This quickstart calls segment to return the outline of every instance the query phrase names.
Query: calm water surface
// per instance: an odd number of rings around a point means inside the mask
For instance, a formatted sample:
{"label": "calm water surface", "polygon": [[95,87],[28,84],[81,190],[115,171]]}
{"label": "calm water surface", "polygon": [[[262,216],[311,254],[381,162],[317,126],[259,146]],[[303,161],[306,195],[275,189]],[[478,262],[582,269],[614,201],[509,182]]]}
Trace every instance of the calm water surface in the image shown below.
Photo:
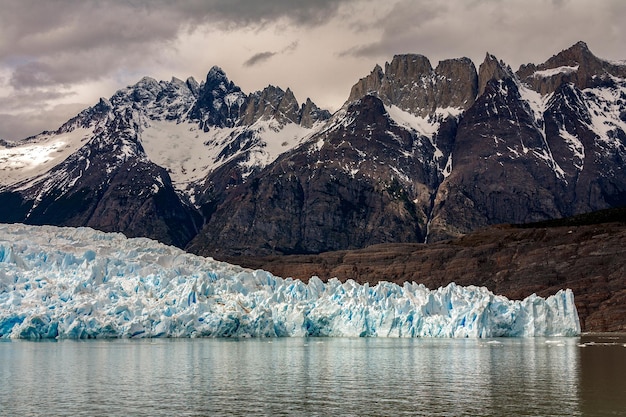
{"label": "calm water surface", "polygon": [[0,416],[160,416],[259,415],[377,416],[382,415],[469,416],[593,416],[626,415],[626,337],[612,335],[557,339],[438,340],[426,339],[306,339],[216,340],[212,339],[31,342],[22,341],[0,342]]}

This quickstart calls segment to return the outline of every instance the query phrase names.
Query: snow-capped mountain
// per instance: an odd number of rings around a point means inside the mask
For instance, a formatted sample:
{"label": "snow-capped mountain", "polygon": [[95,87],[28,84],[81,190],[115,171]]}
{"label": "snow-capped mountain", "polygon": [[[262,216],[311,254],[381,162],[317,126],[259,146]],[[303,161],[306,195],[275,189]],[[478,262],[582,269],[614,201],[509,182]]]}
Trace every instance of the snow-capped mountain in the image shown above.
{"label": "snow-capped mountain", "polygon": [[527,222],[566,216],[626,204],[626,64],[596,58],[582,41],[538,65],[523,65],[517,72],[488,53],[478,70],[468,58],[444,60],[435,67],[422,55],[400,55],[355,83],[344,106],[332,116],[308,100],[300,106],[291,91],[272,86],[247,95],[214,66],[201,84],[192,79],[166,82],[146,78],[89,108],[54,132],[46,132],[15,144],[0,143],[0,221],[90,226],[107,231],[121,231],[130,236],[148,236],[204,254],[222,257],[279,253],[308,253],[362,247],[376,243],[436,241],[456,236],[490,224]]}
{"label": "snow-capped mountain", "polygon": [[[398,55],[382,69],[378,66],[354,86],[347,104],[303,145],[285,154],[225,199],[189,247],[195,252],[227,256],[279,253],[309,253],[358,248],[377,243],[434,241],[460,235],[490,224],[527,222],[561,217],[626,204],[626,176],[623,169],[626,156],[626,66],[603,62],[591,54],[584,43],[579,43],[543,63],[531,75],[526,65],[517,73],[489,53],[477,72],[471,60],[463,59],[441,61],[434,70],[425,56]],[[524,81],[530,77],[534,80],[550,77],[554,91],[544,91],[543,84]],[[577,85],[572,58],[579,61],[578,68],[585,83]],[[551,78],[561,77],[557,88]]]}
{"label": "snow-capped mountain", "polygon": [[17,143],[1,142],[0,154],[0,221],[79,226],[85,225],[108,231],[121,231],[130,236],[148,236],[183,247],[203,224],[195,201],[201,201],[211,174],[220,168],[228,173],[224,187],[240,183],[252,172],[270,163],[281,153],[298,145],[314,126],[330,116],[309,100],[300,107],[291,91],[271,86],[260,92],[245,95],[217,66],[209,71],[205,82],[198,84],[192,77],[184,82],[175,78],[167,82],[146,77],[82,112],[54,132],[46,132]]}

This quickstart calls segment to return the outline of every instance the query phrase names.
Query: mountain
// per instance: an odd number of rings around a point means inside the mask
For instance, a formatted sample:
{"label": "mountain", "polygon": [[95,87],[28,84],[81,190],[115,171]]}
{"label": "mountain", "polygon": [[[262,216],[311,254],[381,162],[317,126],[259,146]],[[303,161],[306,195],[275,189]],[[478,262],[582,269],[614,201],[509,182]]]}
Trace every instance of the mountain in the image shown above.
{"label": "mountain", "polygon": [[[624,171],[626,152],[626,66],[608,63],[592,56],[585,44],[580,42],[541,65],[531,74],[525,65],[518,73],[489,53],[477,72],[473,62],[464,58],[440,62],[434,70],[427,58],[419,55],[397,55],[383,69],[379,66],[355,84],[345,105],[305,143],[287,153],[229,194],[188,248],[197,253],[221,257],[322,252],[358,248],[380,243],[439,241],[456,237],[492,224],[533,222],[626,205],[626,176]],[[580,80],[593,80],[579,86],[564,76],[552,92],[540,94],[542,84],[522,81],[542,79],[573,65],[572,57],[579,60]]]}
{"label": "mountain", "polygon": [[86,225],[103,230],[154,238],[200,254],[221,257],[308,253],[362,248],[376,243],[433,242],[455,238],[492,224],[534,222],[626,205],[626,64],[597,59],[582,41],[541,63],[522,65],[517,72],[489,53],[478,68],[467,58],[443,60],[433,67],[427,58],[417,54],[397,55],[382,67],[378,65],[354,85],[344,106],[332,115],[316,106],[310,99],[299,105],[292,91],[273,86],[246,95],[219,67],[213,67],[203,82],[173,79],[168,82],[146,78],[87,109],[54,132],[46,132],[18,143],[0,142],[0,221],[77,226]]}
{"label": "mountain", "polygon": [[[222,190],[243,181],[251,172],[264,166],[285,150],[297,145],[312,127],[330,116],[309,100],[300,107],[292,92],[271,86],[260,92],[245,95],[218,67],[213,67],[200,85],[192,77],[184,81],[174,78],[169,83],[146,77],[82,112],[53,132],[46,132],[16,143],[2,141],[0,149],[0,221],[71,226],[89,226],[105,231],[120,231],[129,236],[144,236],[183,247],[196,235],[203,222],[202,211],[209,183]],[[223,178],[209,179],[209,173],[227,172]]]}

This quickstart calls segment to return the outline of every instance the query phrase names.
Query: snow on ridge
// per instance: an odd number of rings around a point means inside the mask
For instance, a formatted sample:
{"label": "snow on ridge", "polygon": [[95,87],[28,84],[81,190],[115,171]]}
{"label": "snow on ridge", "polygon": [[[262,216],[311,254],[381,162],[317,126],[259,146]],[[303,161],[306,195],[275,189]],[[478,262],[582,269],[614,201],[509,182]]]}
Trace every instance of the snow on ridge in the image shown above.
{"label": "snow on ridge", "polygon": [[[279,155],[292,149],[301,143],[319,128],[320,122],[309,129],[294,123],[282,124],[274,119],[256,121],[252,126],[244,126],[213,128],[206,132],[198,128],[197,124],[187,122],[177,123],[169,121],[150,120],[141,133],[141,141],[145,151],[150,160],[168,170],[174,186],[178,191],[185,192],[190,184],[202,180],[213,170],[244,152],[249,152],[249,158],[241,165],[246,168],[263,167],[273,162]],[[242,134],[252,131],[252,140],[258,143],[251,148],[236,152],[223,158],[223,150],[234,142]]]}
{"label": "snow on ridge", "polygon": [[78,128],[68,132],[62,133],[58,135],[54,133],[46,133],[39,136],[37,141],[28,141],[22,144],[18,143],[10,147],[0,146],[0,187],[14,185],[23,181],[39,177],[47,172],[55,166],[61,163],[72,154],[82,147],[92,134],[92,129],[84,128]]}
{"label": "snow on ridge", "polygon": [[[554,94],[551,93],[544,96],[522,84],[518,82],[518,89],[521,99],[527,103],[530,114],[533,118],[534,127],[541,135],[543,142],[543,148],[539,150],[535,149],[532,150],[533,154],[549,166],[553,171],[556,177],[561,180],[567,182],[565,176],[565,172],[555,160],[547,140],[545,129],[544,114],[548,105]],[[524,148],[525,155],[528,150]]]}
{"label": "snow on ridge", "polygon": [[550,69],[542,70],[534,72],[533,77],[538,78],[548,78],[556,75],[561,74],[567,75],[578,71],[579,65],[574,66],[562,66]]}
{"label": "snow on ridge", "polygon": [[431,137],[438,131],[439,123],[433,123],[426,118],[414,115],[409,112],[405,111],[394,105],[385,105],[385,109],[391,118],[400,126],[414,131],[423,136]]}
{"label": "snow on ridge", "polygon": [[582,171],[584,167],[585,155],[585,151],[584,146],[578,137],[575,136],[570,133],[562,126],[559,130],[559,136],[564,139],[567,145],[573,154],[574,166],[578,171]]}
{"label": "snow on ridge", "polygon": [[520,96],[528,105],[533,114],[535,121],[538,125],[543,125],[543,116],[546,110],[548,103],[555,93],[550,93],[544,96],[523,84],[519,83],[518,85],[518,89]]}
{"label": "snow on ridge", "polygon": [[432,291],[421,285],[407,282],[402,286],[382,281],[376,286],[360,285],[351,280],[342,283],[335,278],[324,284],[318,277],[311,278],[308,284],[289,278],[283,279],[261,270],[254,271],[190,254],[145,238],[126,239],[122,234],[98,232],[88,228],[61,228],[49,226],[16,225],[0,225],[0,338],[36,339],[40,338],[175,337],[225,337],[336,336],[421,337],[573,336],[580,334],[580,325],[571,290],[562,290],[546,299],[533,295],[521,301],[512,301],[492,293],[483,287],[449,285]]}

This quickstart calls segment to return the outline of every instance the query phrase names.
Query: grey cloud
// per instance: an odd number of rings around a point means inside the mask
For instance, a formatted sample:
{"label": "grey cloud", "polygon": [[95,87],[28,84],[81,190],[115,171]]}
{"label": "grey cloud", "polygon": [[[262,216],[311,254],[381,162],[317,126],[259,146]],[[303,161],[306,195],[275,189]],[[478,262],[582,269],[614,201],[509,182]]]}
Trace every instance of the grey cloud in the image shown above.
{"label": "grey cloud", "polygon": [[0,112],[0,139],[9,140],[19,140],[34,135],[51,128],[58,128],[60,120],[68,120],[75,115],[88,106],[84,104],[73,103],[75,104],[65,104],[56,106],[49,110],[38,109],[30,112],[17,115],[9,114]]}
{"label": "grey cloud", "polygon": [[[601,2],[593,2],[585,0],[451,0],[444,3],[421,0],[399,0],[394,6],[371,26],[378,29],[378,36],[364,37],[366,41],[337,53],[341,57],[386,59],[397,53],[419,53],[427,56],[435,63],[440,59],[468,56],[478,65],[488,50],[514,67],[526,62],[538,62],[582,39],[588,42],[594,52],[603,57],[601,47],[613,52],[623,40],[624,29],[621,21],[626,10],[626,3],[622,0],[608,0]],[[368,30],[365,24],[357,25],[360,30]],[[593,49],[592,44],[599,46],[597,50]]]}
{"label": "grey cloud", "polygon": [[291,53],[295,51],[298,47],[299,45],[299,41],[295,40],[297,41],[294,41],[281,50],[281,53]]}
{"label": "grey cloud", "polygon": [[293,52],[299,47],[299,42],[296,40],[291,43],[282,49],[278,52],[269,51],[257,53],[248,59],[242,64],[246,67],[251,67],[269,60],[273,57],[280,54],[288,54]]}
{"label": "grey cloud", "polygon": [[[396,53],[413,52],[418,44],[423,42],[416,41],[422,33],[429,37],[429,32],[425,26],[451,12],[447,4],[422,0],[401,0],[395,4],[389,12],[379,18],[374,23],[356,22],[355,27],[361,31],[367,30],[367,26],[379,27],[383,30],[380,38],[372,42],[356,46],[340,52],[337,56],[344,57],[348,56],[377,58],[390,56]],[[438,37],[446,35],[438,32]]]}
{"label": "grey cloud", "polygon": [[161,0],[163,6],[167,7],[170,5],[195,17],[201,16],[202,19],[209,19],[230,24],[264,24],[282,18],[286,18],[299,25],[317,25],[323,23],[336,12],[340,5],[347,3],[355,3],[359,0],[266,0],[262,1],[254,0],[219,0],[205,1],[201,0],[172,2],[165,0]]}
{"label": "grey cloud", "polygon": [[[316,25],[322,23],[334,13],[342,3],[352,2],[357,0],[325,0],[313,2],[306,0],[271,0],[267,1],[247,0],[182,0],[178,1],[160,0],[141,1],[63,0],[51,1],[21,0],[9,2],[0,16],[0,65],[11,68],[15,73],[12,79],[12,85],[17,88],[96,79],[123,65],[135,65],[153,52],[152,47],[174,41],[181,32],[192,30],[199,25],[214,26],[221,28],[237,28],[242,26],[263,27],[276,20],[283,18],[297,25]],[[112,63],[96,66],[80,62],[77,58],[101,62],[99,55],[111,49],[116,52],[107,54]],[[71,54],[78,56],[71,59],[78,70],[72,71],[71,66],[59,61],[68,59]]]}
{"label": "grey cloud", "polygon": [[263,52],[255,54],[243,63],[244,66],[249,67],[253,66],[266,61],[268,60],[277,54],[276,52],[272,52],[266,51],[268,52]]}
{"label": "grey cloud", "polygon": [[61,91],[51,90],[51,91],[39,89],[29,89],[27,90],[21,90],[3,98],[0,102],[0,113],[9,113],[17,111],[34,111],[32,110],[42,111],[45,106],[44,103],[50,100],[54,100],[63,99],[74,96],[74,92]]}

